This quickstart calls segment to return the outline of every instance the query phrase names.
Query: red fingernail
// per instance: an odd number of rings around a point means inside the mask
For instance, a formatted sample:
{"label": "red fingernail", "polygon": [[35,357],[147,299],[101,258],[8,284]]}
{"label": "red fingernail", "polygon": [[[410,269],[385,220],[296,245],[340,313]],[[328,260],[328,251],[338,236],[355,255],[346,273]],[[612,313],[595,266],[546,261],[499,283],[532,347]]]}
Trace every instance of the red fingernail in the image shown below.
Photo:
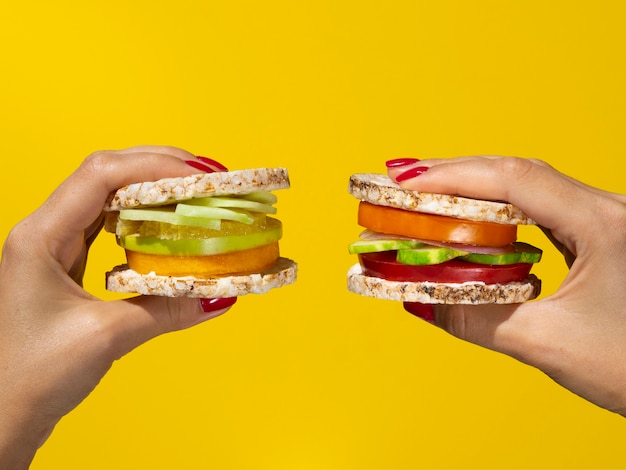
{"label": "red fingernail", "polygon": [[432,304],[424,304],[416,302],[404,302],[403,305],[405,310],[410,313],[430,323],[435,323],[434,308]]}
{"label": "red fingernail", "polygon": [[413,164],[420,161],[419,159],[413,158],[397,158],[399,159],[394,159],[386,161],[386,167],[389,168],[394,168],[406,166]]}
{"label": "red fingernail", "polygon": [[215,167],[216,168],[220,171],[228,171],[228,168],[224,166],[224,165],[217,161],[206,157],[200,156],[195,157],[202,162]]}
{"label": "red fingernail", "polygon": [[407,180],[418,176],[426,172],[429,168],[429,167],[422,166],[420,167],[415,167],[408,170],[400,174],[395,178],[397,182],[399,182]]}
{"label": "red fingernail", "polygon": [[192,160],[185,160],[185,163],[194,168],[201,171],[209,173],[215,172],[215,171],[212,167],[207,166],[200,162]]}
{"label": "red fingernail", "polygon": [[203,311],[207,313],[227,308],[235,304],[237,300],[237,297],[232,297],[228,298],[206,298],[200,299],[200,304]]}

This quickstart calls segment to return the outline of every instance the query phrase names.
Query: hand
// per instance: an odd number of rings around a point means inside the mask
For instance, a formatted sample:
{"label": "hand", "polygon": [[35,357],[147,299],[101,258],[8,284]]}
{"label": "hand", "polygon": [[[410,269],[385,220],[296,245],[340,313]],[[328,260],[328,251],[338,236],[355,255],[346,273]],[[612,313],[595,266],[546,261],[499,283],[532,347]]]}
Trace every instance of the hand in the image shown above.
{"label": "hand", "polygon": [[570,270],[557,292],[541,300],[515,305],[466,306],[462,305],[434,306],[435,324],[459,338],[507,354],[542,370],[557,382],[595,404],[626,416],[626,224],[626,196],[608,192],[589,186],[562,174],[542,161],[501,157],[470,157],[444,160],[405,161],[403,166],[392,166],[388,171],[390,178],[399,180],[402,187],[419,191],[450,194],[483,199],[508,201],[518,206],[537,222],[564,255]]}
{"label": "hand", "polygon": [[[146,341],[160,334],[189,327],[224,313],[233,302],[225,299],[200,302],[196,299],[139,296],[128,300],[102,302],[80,288],[89,245],[102,227],[102,209],[109,193],[130,183],[198,173],[197,168],[206,168],[191,154],[183,150],[169,147],[138,147],[120,151],[95,152],[32,214],[12,230],[5,243],[0,269],[0,394],[0,468],[27,468],[35,453],[61,418],[80,403],[95,387],[114,361]],[[210,171],[223,169],[209,163]]]}

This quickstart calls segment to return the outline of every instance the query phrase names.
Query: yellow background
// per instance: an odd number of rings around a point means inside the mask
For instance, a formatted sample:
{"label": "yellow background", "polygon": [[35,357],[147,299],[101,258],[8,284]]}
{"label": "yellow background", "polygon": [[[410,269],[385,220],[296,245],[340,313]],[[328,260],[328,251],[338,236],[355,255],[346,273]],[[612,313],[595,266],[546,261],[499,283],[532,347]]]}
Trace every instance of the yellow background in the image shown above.
{"label": "yellow background", "polygon": [[[293,188],[279,193],[279,215],[286,225],[282,253],[300,262],[299,283],[261,296],[244,296],[227,315],[193,329],[159,337],[117,362],[97,390],[60,424],[35,459],[32,469],[205,469],[612,468],[626,467],[626,422],[560,388],[540,372],[504,356],[461,342],[405,313],[398,303],[359,297],[345,291],[345,271],[354,262],[345,249],[360,231],[355,222],[356,201],[346,193],[348,176],[355,172],[384,172],[384,160],[401,156],[434,157],[487,153],[540,158],[585,182],[624,193],[626,81],[626,3],[618,1],[303,1],[283,2],[114,0],[105,2],[5,0],[0,8],[1,155],[5,199],[0,236],[34,208],[92,151],[143,144],[175,145],[220,160],[233,169],[260,166],[288,166]],[[94,247],[86,282],[87,290],[106,299],[114,296],[103,290],[103,273],[124,257],[111,236],[104,233]],[[545,261],[535,270],[544,280],[545,295],[555,290],[566,272],[560,258],[535,228],[521,231],[524,239],[545,248]]]}

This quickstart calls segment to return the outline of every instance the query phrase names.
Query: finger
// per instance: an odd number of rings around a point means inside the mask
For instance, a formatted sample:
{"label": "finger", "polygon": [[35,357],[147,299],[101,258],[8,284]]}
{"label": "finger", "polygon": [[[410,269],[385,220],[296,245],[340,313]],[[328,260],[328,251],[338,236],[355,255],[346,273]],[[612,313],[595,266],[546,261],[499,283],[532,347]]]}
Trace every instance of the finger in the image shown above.
{"label": "finger", "polygon": [[[193,158],[193,155],[188,151],[177,147],[169,146],[141,145],[124,149],[116,150],[111,151],[119,154],[145,153],[162,154],[176,157],[183,160]],[[107,152],[112,152],[110,151],[104,151]]]}
{"label": "finger", "polygon": [[97,237],[104,224],[104,217],[102,214],[92,225],[85,230],[84,237],[84,243],[80,249],[80,253],[74,258],[74,263],[67,271],[68,274],[78,285],[83,286],[83,279],[86,267],[88,253],[93,243]]}
{"label": "finger", "polygon": [[435,165],[453,161],[458,163],[479,158],[489,160],[493,159],[506,158],[502,156],[487,155],[475,156],[459,156],[452,158],[428,158],[430,159],[403,158],[391,160],[387,162],[387,171],[390,178],[395,180],[399,175],[410,169],[417,167],[422,167],[429,168]]}
{"label": "finger", "polygon": [[165,153],[165,148],[160,148],[159,152],[129,149],[111,152],[96,152],[88,157],[59,187],[45,205],[45,209],[54,215],[58,214],[61,221],[74,222],[72,226],[81,225],[86,229],[100,215],[103,205],[110,193],[126,185],[137,182],[152,181],[168,177],[185,176],[198,172],[185,163],[185,159],[192,159],[193,155],[181,149],[169,153]]}
{"label": "finger", "polygon": [[131,299],[99,303],[100,316],[110,334],[112,351],[116,358],[129,352],[138,346],[159,335],[188,328],[226,313],[234,304],[238,298],[217,299],[211,304],[198,299],[184,298],[175,298],[152,296],[138,296]]}
{"label": "finger", "polygon": [[414,310],[413,314],[436,325],[458,338],[495,351],[501,352],[526,362],[531,360],[528,354],[528,339],[533,337],[527,333],[534,326],[531,320],[536,310],[536,303],[525,303],[523,304],[495,305],[435,305],[428,311],[421,309]]}
{"label": "finger", "polygon": [[74,173],[69,176],[51,196],[31,217],[31,222],[39,229],[29,235],[38,240],[37,244],[42,247],[46,247],[69,269],[82,247],[86,231],[90,229],[100,216],[105,202],[111,192],[130,183],[144,181],[153,181],[164,177],[185,176],[199,172],[185,163],[185,159],[193,158],[192,154],[180,149],[173,151],[168,148],[159,148],[159,152],[136,151],[129,149],[118,152],[97,152],[88,157]]}
{"label": "finger", "polygon": [[[409,189],[427,192],[451,194],[481,199],[506,201],[518,206],[541,225],[551,230],[567,227],[574,232],[584,228],[577,226],[595,217],[593,204],[590,204],[589,193],[586,187],[575,183],[545,163],[513,157],[480,157],[443,160],[432,163],[428,170],[416,177],[400,182],[401,186]],[[573,212],[579,216],[572,218]]]}
{"label": "finger", "polygon": [[[429,168],[436,165],[454,162],[456,163],[469,162],[479,159],[486,160],[497,160],[505,158],[516,158],[514,157],[507,157],[492,155],[484,155],[482,156],[472,156],[456,157],[452,159],[426,159],[420,160],[411,158],[401,159],[407,162],[405,165],[388,167],[387,170],[389,177],[395,180],[397,177],[408,170],[419,167],[425,168]],[[576,179],[564,174],[560,173],[561,177],[568,179],[571,183],[579,186],[579,187],[592,192],[598,195],[611,198],[622,203],[626,203],[626,195],[608,191],[588,185]],[[544,161],[533,159],[527,159],[528,161],[540,166],[547,168],[553,168]]]}

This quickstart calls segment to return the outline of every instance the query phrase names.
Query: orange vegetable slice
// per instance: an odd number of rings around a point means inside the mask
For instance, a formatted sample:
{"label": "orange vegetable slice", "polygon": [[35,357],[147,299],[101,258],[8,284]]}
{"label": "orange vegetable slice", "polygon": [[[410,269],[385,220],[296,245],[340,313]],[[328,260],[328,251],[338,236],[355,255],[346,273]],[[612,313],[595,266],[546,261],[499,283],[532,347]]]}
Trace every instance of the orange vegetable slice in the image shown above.
{"label": "orange vegetable slice", "polygon": [[241,274],[248,274],[262,272],[275,264],[279,257],[279,249],[278,242],[268,244],[246,250],[205,256],[186,256],[149,254],[126,250],[127,262],[130,268],[141,274],[147,274],[154,271],[157,275],[178,277],[191,276],[200,278],[226,276]]}
{"label": "orange vegetable slice", "polygon": [[517,225],[473,221],[437,215],[423,213],[376,205],[362,201],[359,205],[358,214],[358,224],[373,231],[389,234],[405,236],[421,240],[429,240],[474,245],[500,247],[517,241]]}

